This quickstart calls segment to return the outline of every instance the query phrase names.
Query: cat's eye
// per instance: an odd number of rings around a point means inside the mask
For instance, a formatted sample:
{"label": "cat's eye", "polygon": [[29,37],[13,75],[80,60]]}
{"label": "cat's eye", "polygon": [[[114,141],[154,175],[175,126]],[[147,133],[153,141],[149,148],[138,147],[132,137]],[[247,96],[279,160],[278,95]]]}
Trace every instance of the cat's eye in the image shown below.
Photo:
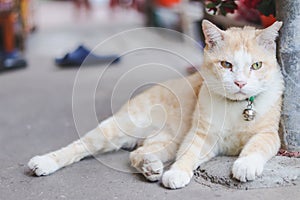
{"label": "cat's eye", "polygon": [[253,63],[251,66],[252,71],[253,70],[257,70],[261,68],[262,66],[262,62],[255,62],[257,63]]}
{"label": "cat's eye", "polygon": [[227,69],[231,69],[232,68],[232,64],[229,62],[225,61],[221,61],[220,63],[222,67],[226,68]]}

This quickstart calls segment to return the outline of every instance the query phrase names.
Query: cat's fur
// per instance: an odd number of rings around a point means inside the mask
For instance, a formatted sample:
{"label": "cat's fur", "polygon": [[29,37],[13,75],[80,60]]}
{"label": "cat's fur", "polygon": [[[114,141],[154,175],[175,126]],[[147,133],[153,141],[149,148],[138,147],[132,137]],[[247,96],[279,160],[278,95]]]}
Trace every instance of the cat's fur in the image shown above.
{"label": "cat's fur", "polygon": [[[162,179],[163,186],[174,189],[184,187],[189,183],[193,175],[193,171],[202,163],[218,155],[239,155],[232,168],[233,177],[243,182],[253,180],[262,173],[264,165],[278,151],[280,144],[278,129],[281,107],[281,97],[283,90],[283,80],[276,59],[276,49],[275,40],[282,23],[277,21],[271,26],[262,30],[258,30],[251,27],[233,28],[223,31],[204,19],[202,24],[206,42],[204,53],[204,63],[201,69],[201,73],[196,73],[184,79],[172,80],[153,87],[129,101],[113,116],[103,121],[93,130],[87,133],[84,137],[59,150],[40,156],[33,157],[28,164],[29,168],[38,176],[50,174],[63,167],[71,164],[89,155],[116,150],[125,147],[135,147],[138,143],[138,148],[130,153],[130,159],[133,167],[139,170],[149,181],[156,181]],[[244,121],[242,114],[247,105],[247,99],[251,96],[255,96],[254,107],[257,113],[254,121]],[[163,163],[175,160],[170,169],[163,174]],[[221,66],[220,61],[226,61],[232,63],[232,68],[228,69]],[[251,69],[251,65],[256,62],[262,62],[262,67],[257,70]],[[243,83],[244,87],[240,88],[236,82]]]}

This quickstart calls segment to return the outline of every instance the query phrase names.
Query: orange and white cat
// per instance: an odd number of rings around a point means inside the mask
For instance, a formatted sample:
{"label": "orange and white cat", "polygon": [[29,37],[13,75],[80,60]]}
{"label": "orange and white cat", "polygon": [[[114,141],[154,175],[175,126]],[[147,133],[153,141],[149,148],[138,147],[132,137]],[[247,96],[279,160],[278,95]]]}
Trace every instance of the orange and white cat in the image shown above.
{"label": "orange and white cat", "polygon": [[[94,129],[78,140],[59,150],[40,156],[35,156],[29,161],[28,166],[37,176],[48,175],[89,155],[111,151],[126,147],[138,147],[130,153],[131,164],[138,170],[150,181],[156,181],[161,179],[164,186],[173,189],[181,188],[187,185],[193,176],[193,172],[201,163],[205,162],[218,155],[239,155],[232,168],[233,177],[243,182],[253,180],[262,173],[264,164],[277,153],[280,143],[278,132],[283,88],[283,81],[279,66],[276,59],[276,46],[275,41],[282,23],[277,21],[270,27],[260,30],[252,27],[236,28],[230,28],[224,32],[205,19],[202,24],[206,45],[204,52],[204,63],[200,71],[188,77],[159,84],[147,90],[129,101],[113,116],[103,121]],[[252,121],[245,121],[242,114],[249,102],[250,97],[254,98],[251,106],[255,111],[256,115]],[[174,161],[169,170],[163,173],[164,163]]]}

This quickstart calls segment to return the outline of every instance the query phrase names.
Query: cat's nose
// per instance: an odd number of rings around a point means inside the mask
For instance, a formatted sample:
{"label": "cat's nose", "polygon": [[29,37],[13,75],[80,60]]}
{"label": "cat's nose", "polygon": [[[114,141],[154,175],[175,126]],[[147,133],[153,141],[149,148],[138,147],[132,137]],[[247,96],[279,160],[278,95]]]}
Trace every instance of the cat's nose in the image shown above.
{"label": "cat's nose", "polygon": [[234,81],[234,82],[239,88],[243,88],[247,83],[248,82],[242,81]]}

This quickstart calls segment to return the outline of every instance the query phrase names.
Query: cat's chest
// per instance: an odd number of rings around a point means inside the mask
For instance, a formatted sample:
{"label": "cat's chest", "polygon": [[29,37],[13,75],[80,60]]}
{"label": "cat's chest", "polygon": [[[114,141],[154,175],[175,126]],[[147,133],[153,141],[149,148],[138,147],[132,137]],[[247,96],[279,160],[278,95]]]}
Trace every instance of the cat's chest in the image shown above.
{"label": "cat's chest", "polygon": [[243,111],[247,106],[247,102],[224,102],[220,99],[211,99],[209,104],[202,110],[202,114],[206,115],[205,117],[209,123],[208,130],[208,134],[214,137],[218,142],[218,148],[221,153],[228,155],[238,155],[241,149],[251,136],[251,127],[255,127],[255,121],[245,121],[243,117]]}
{"label": "cat's chest", "polygon": [[219,151],[227,155],[238,155],[241,149],[245,144],[252,136],[258,121],[263,120],[262,116],[269,109],[269,105],[265,104],[264,103],[261,98],[257,98],[256,105],[252,105],[256,112],[256,118],[252,121],[244,121],[243,111],[247,108],[248,103],[246,100],[242,101],[231,101],[221,97],[206,93],[200,93],[199,98],[200,111],[201,119],[205,119],[207,126],[207,134],[208,134],[217,140]]}
{"label": "cat's chest", "polygon": [[199,104],[201,104],[200,109],[201,107],[200,113],[206,120],[210,126],[209,129],[210,132],[218,132],[223,135],[226,134],[238,132],[242,131],[246,129],[254,123],[250,121],[245,121],[243,115],[244,110],[247,108],[247,101],[229,102],[223,98],[215,97],[214,99],[212,95],[209,99],[206,95]]}
{"label": "cat's chest", "polygon": [[247,105],[245,102],[238,102],[233,104],[231,103],[221,103],[217,102],[217,103],[213,105],[214,109],[210,114],[211,122],[211,126],[217,131],[221,133],[219,134],[226,135],[236,133],[246,130],[252,123],[244,120],[243,113]]}

